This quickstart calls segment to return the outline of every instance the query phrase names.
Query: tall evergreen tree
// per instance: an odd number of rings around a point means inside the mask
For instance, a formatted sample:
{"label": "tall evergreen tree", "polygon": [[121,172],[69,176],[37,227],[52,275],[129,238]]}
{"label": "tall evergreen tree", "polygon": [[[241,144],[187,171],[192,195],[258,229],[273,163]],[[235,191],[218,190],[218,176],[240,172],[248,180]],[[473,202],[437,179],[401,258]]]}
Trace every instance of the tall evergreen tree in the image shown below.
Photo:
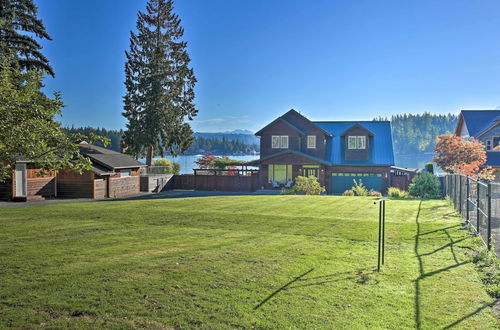
{"label": "tall evergreen tree", "polygon": [[0,0],[0,55],[9,56],[13,54],[16,58],[21,69],[44,71],[54,77],[54,72],[47,59],[40,51],[42,47],[32,36],[32,34],[41,39],[51,40],[41,20],[37,18],[37,9],[32,0]]}
{"label": "tall evergreen tree", "polygon": [[125,84],[127,92],[124,98],[124,117],[128,118],[127,129],[124,134],[123,143],[127,152],[135,156],[141,156],[146,155],[146,163],[151,166],[152,158],[157,154],[163,155],[164,149],[174,155],[182,153],[187,150],[193,141],[192,130],[186,119],[192,120],[197,113],[194,103],[194,88],[196,81],[193,70],[189,67],[190,59],[186,49],[187,43],[181,40],[184,32],[178,15],[173,13],[173,0],[149,0],[146,9],[146,13],[139,12],[137,22],[137,33],[131,31],[130,44],[130,50],[126,53],[127,61],[125,67],[126,80]]}

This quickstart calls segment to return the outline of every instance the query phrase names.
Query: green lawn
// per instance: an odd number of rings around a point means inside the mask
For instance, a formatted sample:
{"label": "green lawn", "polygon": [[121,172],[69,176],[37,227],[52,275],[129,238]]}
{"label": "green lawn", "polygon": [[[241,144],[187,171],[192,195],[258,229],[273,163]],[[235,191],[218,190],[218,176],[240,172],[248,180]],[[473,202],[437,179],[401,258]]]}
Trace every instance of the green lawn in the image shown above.
{"label": "green lawn", "polygon": [[376,264],[378,210],[372,198],[323,196],[238,196],[140,201],[63,204],[0,210],[0,327],[94,328],[98,327],[205,328],[255,327],[260,328],[410,328],[435,329],[450,326],[479,329],[497,328],[498,324],[491,310],[492,299],[487,295],[467,254],[471,244],[460,224],[460,219],[445,201],[394,200],[388,202],[386,264],[381,273],[373,272]]}

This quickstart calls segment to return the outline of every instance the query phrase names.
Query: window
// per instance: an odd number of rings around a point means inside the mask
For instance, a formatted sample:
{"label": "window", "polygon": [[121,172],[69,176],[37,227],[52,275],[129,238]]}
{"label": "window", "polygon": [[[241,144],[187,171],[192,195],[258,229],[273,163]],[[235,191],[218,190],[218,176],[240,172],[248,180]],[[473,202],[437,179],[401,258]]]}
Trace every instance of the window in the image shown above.
{"label": "window", "polygon": [[120,170],[120,177],[128,177],[132,175],[131,170]]}
{"label": "window", "polygon": [[270,164],[268,170],[269,170],[268,181],[270,183],[274,181],[280,183],[285,184],[288,180],[292,180],[292,165],[280,165]]}
{"label": "window", "polygon": [[288,136],[272,136],[272,148],[288,148]]}
{"label": "window", "polygon": [[309,135],[307,138],[307,148],[316,148],[316,136],[314,135]]}
{"label": "window", "polygon": [[499,136],[495,136],[494,135],[492,144],[492,149],[496,150],[495,149],[500,143],[500,138]]}
{"label": "window", "polygon": [[348,136],[348,149],[366,149],[366,136]]}
{"label": "window", "polygon": [[486,150],[491,150],[491,140],[487,140],[486,143]]}
{"label": "window", "polygon": [[272,148],[279,148],[280,142],[280,137],[278,136],[272,136]]}
{"label": "window", "polygon": [[288,148],[288,136],[281,136],[281,146],[279,147],[284,148]]}
{"label": "window", "polygon": [[357,149],[365,149],[366,147],[366,137],[364,136],[358,136],[357,139]]}

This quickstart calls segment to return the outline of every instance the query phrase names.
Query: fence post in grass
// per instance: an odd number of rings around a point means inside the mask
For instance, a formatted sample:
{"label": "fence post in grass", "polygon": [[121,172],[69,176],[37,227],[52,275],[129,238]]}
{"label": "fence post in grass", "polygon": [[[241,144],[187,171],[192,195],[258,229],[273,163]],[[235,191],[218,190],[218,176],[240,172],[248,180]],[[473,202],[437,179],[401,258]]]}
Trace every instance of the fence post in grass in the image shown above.
{"label": "fence post in grass", "polygon": [[487,246],[488,250],[491,250],[491,222],[492,218],[491,197],[491,182],[488,182],[487,199],[488,197],[487,222]]}
{"label": "fence post in grass", "polygon": [[480,224],[480,185],[479,180],[476,180],[477,193],[476,204],[477,221],[476,228],[478,234],[479,236]]}
{"label": "fence post in grass", "polygon": [[459,178],[459,202],[458,204],[460,215],[463,216],[462,209],[462,175],[460,175]]}
{"label": "fence post in grass", "polygon": [[385,246],[385,217],[386,213],[385,204],[386,200],[383,200],[382,203],[382,247],[381,260],[382,265],[384,265]]}
{"label": "fence post in grass", "polygon": [[384,264],[385,240],[385,201],[388,199],[379,199],[374,202],[374,204],[379,204],[379,219],[378,242],[378,252],[377,271],[380,272],[380,266]]}
{"label": "fence post in grass", "polygon": [[469,178],[470,177],[466,176],[466,223],[469,224],[469,207],[470,191],[470,187]]}

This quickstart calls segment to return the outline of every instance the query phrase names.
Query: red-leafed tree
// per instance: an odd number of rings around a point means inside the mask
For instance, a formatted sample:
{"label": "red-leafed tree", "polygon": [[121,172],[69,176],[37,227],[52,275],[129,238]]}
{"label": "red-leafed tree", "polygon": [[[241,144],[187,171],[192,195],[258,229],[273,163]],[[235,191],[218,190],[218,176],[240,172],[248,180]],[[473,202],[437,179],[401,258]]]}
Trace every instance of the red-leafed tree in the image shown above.
{"label": "red-leafed tree", "polygon": [[486,152],[482,143],[474,139],[467,140],[459,136],[448,134],[438,136],[434,151],[439,155],[434,157],[434,162],[444,170],[450,173],[459,173],[482,179],[494,179],[493,170],[491,167],[482,167],[486,161]]}
{"label": "red-leafed tree", "polygon": [[199,158],[194,162],[201,168],[204,169],[211,168],[213,163],[218,157],[215,156],[211,153],[205,153]]}

